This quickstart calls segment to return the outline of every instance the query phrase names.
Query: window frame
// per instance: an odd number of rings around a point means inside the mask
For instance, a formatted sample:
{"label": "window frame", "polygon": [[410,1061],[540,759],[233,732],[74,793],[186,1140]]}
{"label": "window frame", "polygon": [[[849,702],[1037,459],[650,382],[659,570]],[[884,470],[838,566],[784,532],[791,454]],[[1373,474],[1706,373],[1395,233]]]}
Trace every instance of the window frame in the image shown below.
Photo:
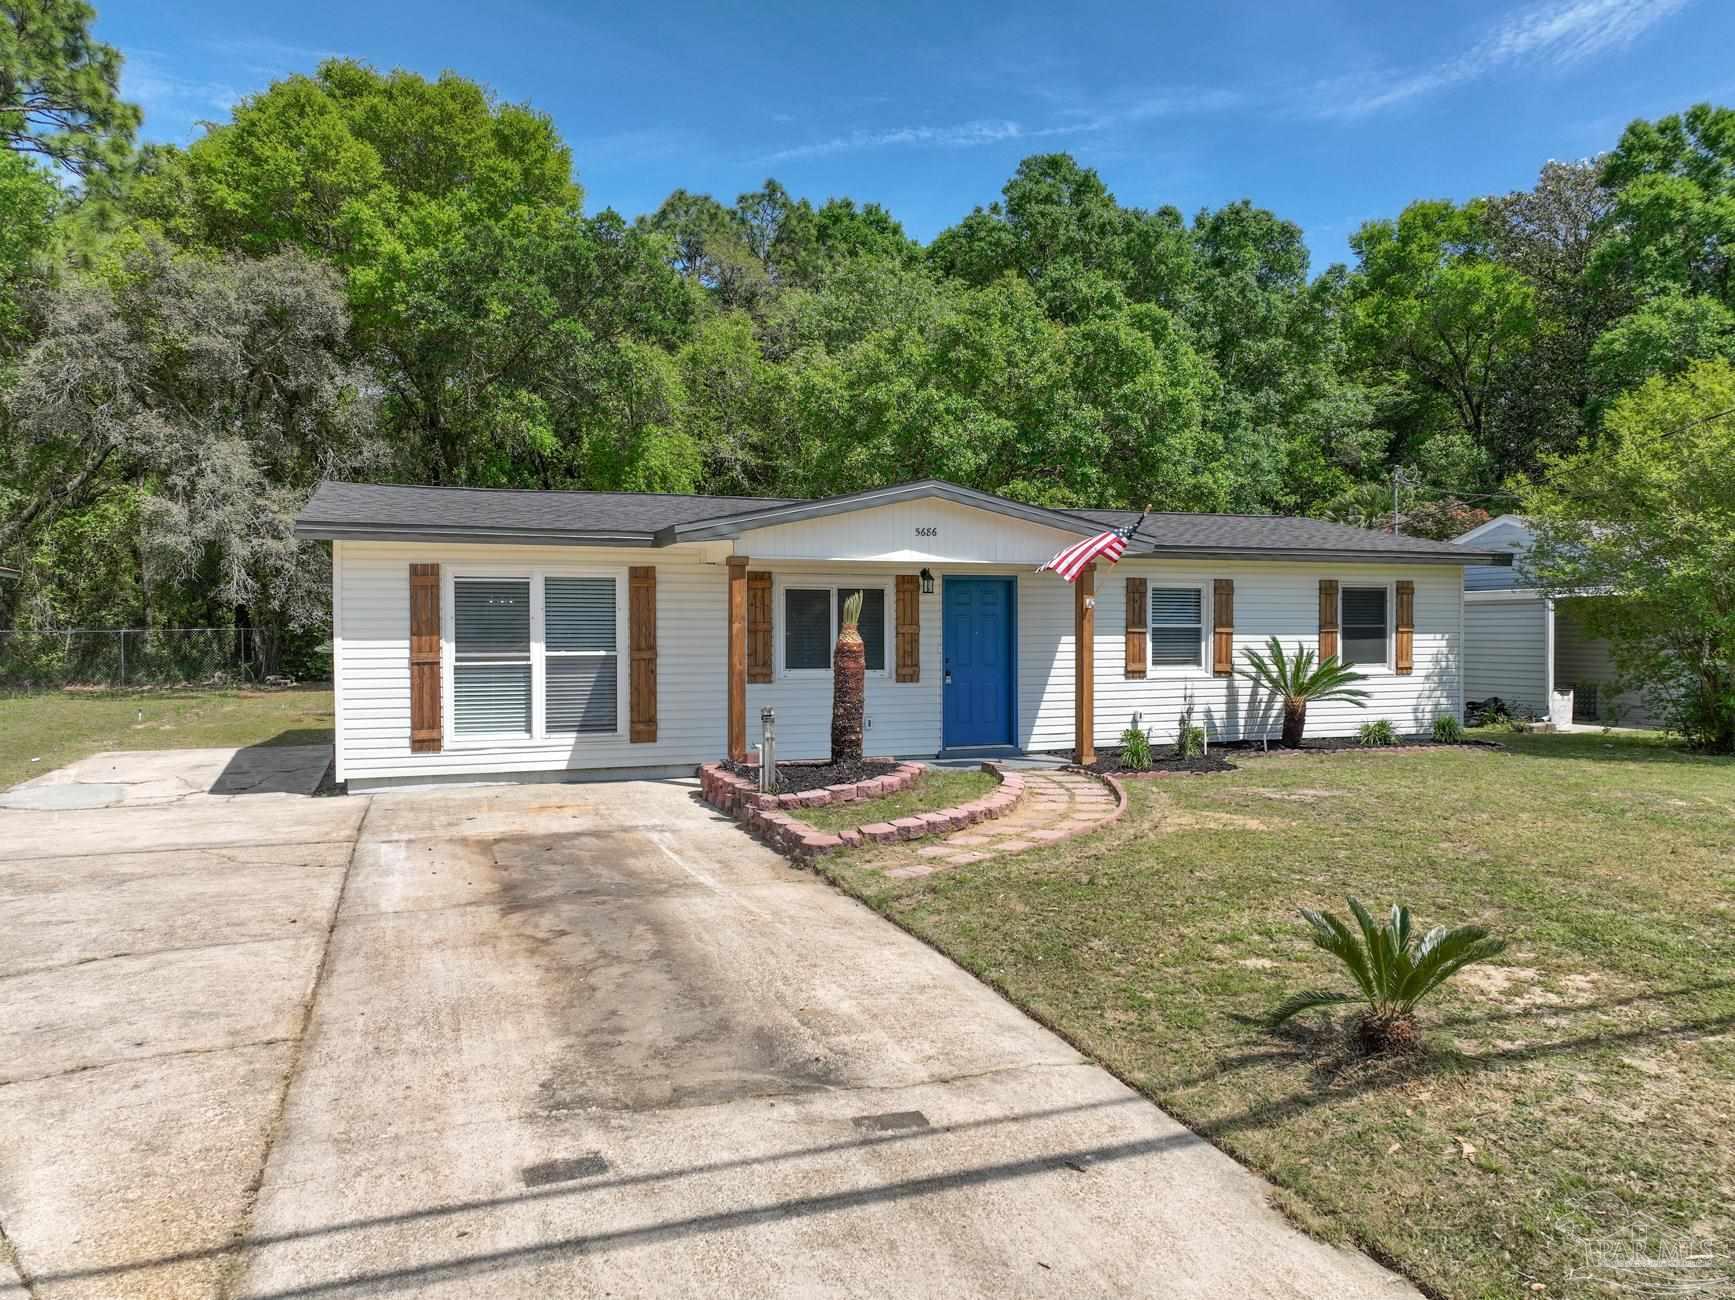
{"label": "window frame", "polygon": [[[1366,674],[1395,673],[1395,584],[1391,581],[1352,581],[1340,580],[1338,586],[1338,621],[1339,659],[1347,668]],[[1382,660],[1357,663],[1349,661],[1345,652],[1348,638],[1345,615],[1345,602],[1347,594],[1353,590],[1378,590],[1384,592],[1385,608],[1385,653]]]}
{"label": "window frame", "polygon": [[[629,706],[630,625],[626,571],[624,567],[568,564],[536,565],[471,563],[462,565],[442,564],[441,618],[442,626],[442,725],[444,750],[494,749],[504,745],[530,746],[551,743],[573,745],[621,740],[627,735]],[[468,579],[529,581],[530,593],[531,728],[529,732],[456,733],[455,666],[455,590],[458,583]],[[614,729],[606,731],[549,731],[546,724],[546,680],[545,579],[550,578],[605,578],[613,581],[615,597],[616,716]],[[580,657],[587,652],[555,652],[552,657]]]}
{"label": "window frame", "polygon": [[895,607],[891,582],[884,579],[841,581],[826,577],[808,577],[798,574],[778,575],[774,579],[773,588],[772,631],[775,676],[780,680],[831,679],[834,665],[830,663],[825,668],[790,668],[786,663],[787,606],[785,593],[790,590],[825,591],[828,597],[828,662],[831,647],[835,647],[839,626],[839,591],[878,590],[882,593],[882,668],[866,669],[865,676],[873,680],[890,677],[895,640]]}
{"label": "window frame", "polygon": [[[1209,655],[1211,594],[1208,580],[1167,580],[1146,576],[1146,659],[1147,671],[1169,676],[1210,676]],[[1197,661],[1191,665],[1160,664],[1155,661],[1155,593],[1161,590],[1194,590],[1199,593],[1200,611]],[[1165,628],[1184,627],[1188,624],[1161,624]]]}

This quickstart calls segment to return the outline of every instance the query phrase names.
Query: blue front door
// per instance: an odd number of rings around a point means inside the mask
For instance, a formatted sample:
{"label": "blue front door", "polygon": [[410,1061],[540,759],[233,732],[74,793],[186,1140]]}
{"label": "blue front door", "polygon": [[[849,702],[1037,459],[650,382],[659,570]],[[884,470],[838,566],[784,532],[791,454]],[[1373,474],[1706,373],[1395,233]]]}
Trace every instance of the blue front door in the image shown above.
{"label": "blue front door", "polygon": [[1013,618],[1014,582],[1012,578],[947,578],[943,588],[943,744],[948,748],[1013,744]]}

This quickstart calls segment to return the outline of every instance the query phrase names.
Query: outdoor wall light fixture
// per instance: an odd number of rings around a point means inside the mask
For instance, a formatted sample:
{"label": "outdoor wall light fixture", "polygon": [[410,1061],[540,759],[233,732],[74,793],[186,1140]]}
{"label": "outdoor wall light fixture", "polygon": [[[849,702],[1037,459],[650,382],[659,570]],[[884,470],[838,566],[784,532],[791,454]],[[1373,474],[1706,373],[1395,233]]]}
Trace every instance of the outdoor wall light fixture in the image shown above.
{"label": "outdoor wall light fixture", "polygon": [[919,573],[922,595],[932,594],[934,590],[935,578],[930,569],[924,567]]}

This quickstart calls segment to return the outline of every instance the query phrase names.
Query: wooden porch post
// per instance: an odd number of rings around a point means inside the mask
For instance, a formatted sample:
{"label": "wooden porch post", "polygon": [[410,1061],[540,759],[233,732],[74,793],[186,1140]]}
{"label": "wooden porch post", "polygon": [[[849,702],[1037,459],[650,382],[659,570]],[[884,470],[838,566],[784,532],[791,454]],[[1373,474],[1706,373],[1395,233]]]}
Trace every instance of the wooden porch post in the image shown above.
{"label": "wooden porch post", "polygon": [[729,758],[739,763],[748,757],[746,706],[747,666],[747,576],[748,557],[732,556],[727,559],[728,584],[727,710],[727,748]]}
{"label": "wooden porch post", "polygon": [[1075,760],[1080,765],[1091,765],[1096,759],[1094,747],[1094,586],[1095,566],[1093,561],[1082,569],[1075,583]]}

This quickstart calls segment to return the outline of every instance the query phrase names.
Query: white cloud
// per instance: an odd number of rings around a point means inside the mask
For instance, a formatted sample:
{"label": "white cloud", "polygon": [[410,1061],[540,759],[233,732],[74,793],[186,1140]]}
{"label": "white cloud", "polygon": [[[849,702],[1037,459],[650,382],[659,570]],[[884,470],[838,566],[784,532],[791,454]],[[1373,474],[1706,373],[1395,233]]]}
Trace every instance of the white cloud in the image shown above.
{"label": "white cloud", "polygon": [[904,147],[965,148],[1025,137],[1031,134],[1017,121],[1003,120],[979,120],[943,126],[913,126],[873,130],[859,129],[824,140],[779,150],[766,156],[766,161],[785,161],[867,150]]}
{"label": "white cloud", "polygon": [[778,150],[765,156],[764,161],[787,161],[869,150],[906,147],[929,148],[966,148],[1018,140],[1031,141],[1099,132],[1158,118],[1193,113],[1222,111],[1240,105],[1245,99],[1234,91],[1182,90],[1158,95],[1126,96],[1097,106],[1068,108],[1059,115],[1062,120],[1034,127],[1012,119],[978,119],[956,124],[912,126],[883,129],[859,129],[819,141]]}
{"label": "white cloud", "polygon": [[141,106],[144,116],[142,135],[148,140],[184,144],[198,134],[202,122],[226,120],[242,92],[225,82],[179,77],[167,69],[160,56],[150,51],[129,52],[123,64],[120,90],[123,99]]}
{"label": "white cloud", "polygon": [[1314,87],[1312,109],[1324,117],[1358,117],[1446,87],[1472,81],[1512,65],[1559,70],[1629,45],[1644,32],[1684,7],[1688,0],[1555,0],[1513,13],[1464,52],[1433,67],[1332,80]]}

